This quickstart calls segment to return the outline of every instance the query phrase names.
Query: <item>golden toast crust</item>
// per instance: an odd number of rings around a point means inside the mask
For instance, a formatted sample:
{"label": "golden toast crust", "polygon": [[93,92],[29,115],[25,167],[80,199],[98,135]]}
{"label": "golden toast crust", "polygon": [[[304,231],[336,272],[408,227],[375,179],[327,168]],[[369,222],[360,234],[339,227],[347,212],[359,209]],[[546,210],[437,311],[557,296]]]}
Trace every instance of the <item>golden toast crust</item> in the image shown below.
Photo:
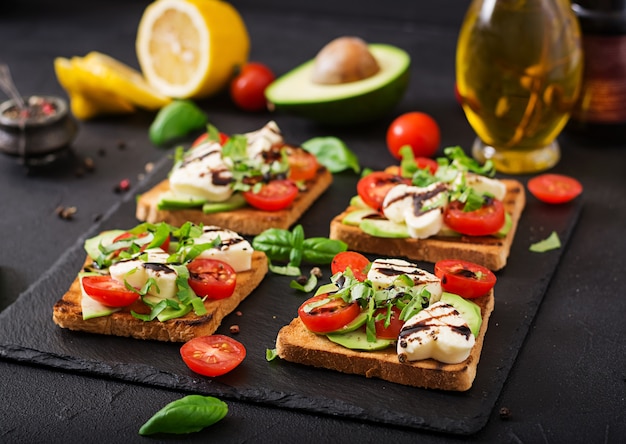
{"label": "golden toast crust", "polygon": [[331,184],[333,180],[332,175],[326,168],[321,167],[315,179],[306,182],[306,189],[300,192],[291,206],[283,210],[275,211],[263,211],[248,206],[231,211],[205,214],[199,209],[159,210],[157,206],[162,193],[169,190],[169,181],[166,179],[138,197],[136,211],[136,216],[138,220],[152,223],[165,222],[175,226],[179,226],[188,221],[198,224],[215,225],[232,230],[243,235],[257,235],[269,228],[289,229]]}
{"label": "golden toast crust", "polygon": [[377,352],[365,352],[348,349],[332,342],[323,335],[316,334],[308,330],[298,317],[279,331],[276,343],[276,349],[279,357],[287,361],[352,374],[361,375],[370,378],[377,378],[399,384],[424,388],[451,391],[465,391],[470,389],[475,378],[489,319],[494,307],[493,289],[488,295],[472,300],[480,306],[483,320],[478,336],[469,356],[465,361],[457,364],[446,364],[430,359],[408,363],[400,363],[397,356],[395,346]]}
{"label": "golden toast crust", "polygon": [[506,211],[511,215],[512,226],[506,237],[498,238],[488,236],[482,237],[474,237],[464,236],[452,238],[442,237],[433,237],[425,239],[404,239],[384,238],[372,236],[362,231],[359,227],[343,224],[342,220],[353,208],[348,207],[344,212],[333,218],[330,225],[330,238],[346,242],[351,250],[391,257],[405,257],[412,260],[424,261],[433,263],[445,259],[461,259],[480,264],[492,270],[499,270],[505,266],[520,218],[525,205],[525,193],[523,185],[518,180],[502,179],[508,189],[503,202]]}
{"label": "golden toast crust", "polygon": [[202,316],[198,316],[191,312],[182,317],[162,322],[157,320],[151,321],[143,321],[132,316],[130,311],[145,312],[145,305],[137,303],[111,315],[84,320],[82,313],[81,302],[82,294],[78,277],[74,280],[66,294],[53,306],[53,321],[62,328],[98,334],[131,337],[139,339],[175,342],[185,342],[195,337],[213,334],[220,325],[224,317],[230,313],[260,284],[268,270],[268,261],[264,253],[255,251],[252,258],[252,269],[237,273],[237,280],[234,294],[228,298],[217,300],[206,300],[204,304],[208,312]]}

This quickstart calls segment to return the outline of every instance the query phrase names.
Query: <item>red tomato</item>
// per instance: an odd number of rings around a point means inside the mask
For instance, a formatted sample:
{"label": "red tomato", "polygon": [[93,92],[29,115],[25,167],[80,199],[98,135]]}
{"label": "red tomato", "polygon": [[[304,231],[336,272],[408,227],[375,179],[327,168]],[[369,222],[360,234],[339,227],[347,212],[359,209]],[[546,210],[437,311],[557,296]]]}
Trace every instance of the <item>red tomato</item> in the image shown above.
{"label": "red tomato", "polygon": [[432,157],[436,152],[440,144],[440,130],[436,121],[430,115],[420,112],[409,112],[398,117],[392,122],[388,129],[386,138],[389,151],[395,157],[399,159],[401,158],[399,151],[403,146],[408,145],[412,148],[415,157]]}
{"label": "red tomato", "polygon": [[333,275],[339,272],[343,272],[348,268],[350,268],[355,278],[363,283],[367,278],[367,273],[370,262],[368,258],[358,252],[350,251],[347,251],[336,254],[331,263],[331,271]]}
{"label": "red tomato", "polygon": [[382,339],[387,339],[396,340],[404,323],[400,318],[401,310],[395,306],[391,306],[391,312],[390,323],[386,328],[385,325],[386,317],[388,312],[388,308],[380,308],[374,311],[374,318],[380,320],[375,320],[376,337]]}
{"label": "red tomato", "polygon": [[439,165],[436,160],[426,157],[416,157],[415,160],[416,164],[419,169],[428,169],[430,173],[434,175],[437,171]]}
{"label": "red tomato", "polygon": [[502,202],[496,199],[492,199],[478,210],[472,211],[464,211],[464,203],[457,201],[451,201],[444,212],[444,223],[452,229],[462,234],[472,236],[486,236],[497,232],[505,224],[505,211]]}
{"label": "red tomato", "polygon": [[[199,145],[203,143],[208,139],[209,135],[209,134],[205,132],[195,139],[196,140],[192,143],[191,147],[194,147]],[[229,138],[230,137],[226,134],[221,132],[219,132],[219,141],[220,145],[224,145]]]}
{"label": "red tomato", "polygon": [[444,291],[456,294],[464,298],[475,298],[486,295],[494,286],[496,282],[496,277],[492,271],[480,265],[471,262],[460,260],[441,260],[435,263],[434,271],[436,276],[440,278]]}
{"label": "red tomato", "polygon": [[314,179],[317,175],[319,164],[315,155],[301,148],[290,148],[288,151],[288,159],[290,171],[289,172],[289,179],[293,181],[302,181]]}
{"label": "red tomato", "polygon": [[232,370],[240,364],[244,359],[246,355],[246,349],[241,343],[227,336],[221,335],[212,335],[210,336],[203,336],[194,338],[184,344],[180,350],[181,356],[186,365],[193,371],[204,376],[214,377],[222,375]]}
{"label": "red tomato", "polygon": [[124,307],[130,305],[138,299],[139,294],[126,288],[124,284],[114,280],[108,275],[100,276],[86,276],[82,278],[82,285],[84,290],[91,298],[109,307]]}
{"label": "red tomato", "polygon": [[248,191],[243,193],[244,198],[248,204],[258,209],[266,211],[277,211],[288,207],[295,199],[298,193],[298,189],[296,185],[289,180],[272,180],[262,186],[258,192]]}
{"label": "red tomato", "polygon": [[583,189],[582,184],[577,180],[568,176],[556,174],[544,174],[534,177],[529,180],[527,185],[530,192],[538,199],[544,202],[556,204],[568,202],[572,200],[582,193]]}
{"label": "red tomato", "polygon": [[402,183],[406,184],[410,184],[410,179],[404,178],[400,176],[386,172],[378,171],[369,174],[361,178],[357,184],[357,193],[367,205],[379,211],[381,210],[384,199],[388,191],[395,186]]}
{"label": "red tomato", "polygon": [[237,76],[231,81],[230,88],[230,95],[234,103],[241,109],[245,111],[260,111],[266,108],[265,89],[274,81],[275,76],[271,70],[265,65],[260,63],[252,62],[245,64]]}
{"label": "red tomato", "polygon": [[348,303],[339,297],[334,297],[328,294],[321,294],[311,298],[306,301],[299,307],[298,312],[299,317],[308,329],[313,332],[323,334],[338,330],[356,318],[361,311],[359,306],[356,302]]}
{"label": "red tomato", "polygon": [[221,260],[205,258],[196,258],[187,265],[189,272],[189,277],[188,282],[194,293],[200,297],[206,297],[210,299],[222,299],[230,297],[234,292],[236,284],[236,273],[232,267],[227,263]]}

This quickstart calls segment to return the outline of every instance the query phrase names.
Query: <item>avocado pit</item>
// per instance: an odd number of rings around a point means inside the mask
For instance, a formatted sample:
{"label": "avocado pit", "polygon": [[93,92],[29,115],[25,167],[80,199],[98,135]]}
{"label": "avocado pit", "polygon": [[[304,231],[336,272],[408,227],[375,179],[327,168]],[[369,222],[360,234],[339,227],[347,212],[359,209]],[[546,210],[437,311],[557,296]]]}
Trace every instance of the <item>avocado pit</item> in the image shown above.
{"label": "avocado pit", "polygon": [[361,39],[357,37],[341,37],[332,41],[322,48],[315,58],[311,79],[313,83],[326,85],[335,84],[342,84],[362,80],[371,77],[380,71],[380,67],[377,61],[370,51],[367,44]]}

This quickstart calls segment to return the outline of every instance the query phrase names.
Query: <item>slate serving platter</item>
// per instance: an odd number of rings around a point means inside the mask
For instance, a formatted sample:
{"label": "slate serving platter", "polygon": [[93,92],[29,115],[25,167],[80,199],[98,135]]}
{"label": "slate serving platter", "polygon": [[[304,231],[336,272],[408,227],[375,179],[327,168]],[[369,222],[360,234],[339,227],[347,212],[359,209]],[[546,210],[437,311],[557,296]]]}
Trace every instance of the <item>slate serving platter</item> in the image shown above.
{"label": "slate serving platter", "polygon": [[[498,281],[495,290],[496,304],[489,325],[474,385],[469,391],[461,393],[418,389],[354,375],[350,375],[293,364],[277,359],[270,362],[266,361],[266,349],[274,348],[277,331],[295,316],[298,307],[307,296],[288,287],[291,278],[269,274],[258,289],[239,306],[239,315],[233,313],[226,318],[217,333],[229,334],[229,325],[238,324],[241,331],[235,337],[247,347],[247,357],[239,367],[227,375],[213,379],[202,377],[189,371],[179,356],[180,344],[112,337],[67,331],[56,326],[52,320],[52,306],[66,291],[84,261],[83,240],[104,229],[129,228],[137,224],[134,214],[134,196],[129,195],[82,238],[43,276],[0,315],[0,357],[21,362],[92,375],[235,400],[383,424],[463,435],[475,433],[486,424],[556,269],[582,209],[582,200],[559,206],[544,205],[530,196],[520,222],[507,267],[497,273]],[[327,236],[330,218],[344,209],[355,188],[357,177],[352,174],[337,174],[333,186],[306,214],[302,221],[306,236]],[[559,235],[563,248],[540,254],[529,252],[529,245],[548,236],[554,229]],[[169,168],[169,162],[163,161],[142,188],[147,189],[162,179]],[[421,263],[425,269],[432,271],[433,264]],[[330,274],[328,267],[322,267],[326,280]]]}

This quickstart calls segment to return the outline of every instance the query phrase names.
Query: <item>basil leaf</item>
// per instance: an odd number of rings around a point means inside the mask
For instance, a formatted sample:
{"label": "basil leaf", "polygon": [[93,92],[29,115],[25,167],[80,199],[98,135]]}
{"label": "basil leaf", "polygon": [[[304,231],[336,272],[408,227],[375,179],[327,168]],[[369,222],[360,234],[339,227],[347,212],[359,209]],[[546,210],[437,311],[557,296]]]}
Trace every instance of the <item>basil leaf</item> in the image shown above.
{"label": "basil leaf", "polygon": [[298,267],[302,260],[303,253],[304,231],[302,225],[298,224],[294,228],[291,234],[291,240],[292,248],[290,252],[289,259],[289,265],[291,266]]}
{"label": "basil leaf", "polygon": [[270,264],[269,267],[270,271],[271,271],[276,274],[284,275],[289,276],[300,276],[301,274],[300,268],[298,267],[288,265],[286,266],[278,266]]}
{"label": "basil leaf", "polygon": [[271,261],[283,261],[285,262],[289,260],[292,247],[291,241],[292,237],[291,233],[287,230],[271,228],[254,237],[252,244],[254,249],[265,253]]}
{"label": "basil leaf", "polygon": [[191,131],[206,126],[208,119],[206,114],[190,100],[174,100],[159,111],[149,129],[149,137],[152,143],[156,145],[161,145],[169,141],[186,135]]}
{"label": "basil leaf", "polygon": [[204,428],[216,423],[225,417],[228,412],[228,407],[226,403],[214,397],[197,395],[189,395],[168,404],[151,417],[139,430],[139,435],[148,435],[156,433],[162,433],[183,434],[200,431]]}
{"label": "basil leaf", "polygon": [[561,243],[557,233],[554,230],[547,238],[535,243],[530,245],[530,251],[535,252],[541,253],[552,250],[557,249],[561,247]]}
{"label": "basil leaf", "polygon": [[359,164],[358,158],[347,146],[343,141],[335,137],[316,137],[302,143],[302,148],[314,154],[319,162],[327,168],[330,172],[335,173],[350,169],[358,174],[361,168]]}
{"label": "basil leaf", "polygon": [[307,293],[309,293],[313,291],[317,285],[318,280],[315,274],[312,272],[304,285],[300,284],[297,280],[290,281],[290,287],[297,290]]}
{"label": "basil leaf", "polygon": [[305,262],[317,264],[329,264],[336,254],[347,250],[347,244],[343,241],[325,238],[323,237],[314,237],[303,240],[303,259]]}
{"label": "basil leaf", "polygon": [[266,360],[269,362],[279,357],[276,349],[275,348],[273,349],[266,349]]}

